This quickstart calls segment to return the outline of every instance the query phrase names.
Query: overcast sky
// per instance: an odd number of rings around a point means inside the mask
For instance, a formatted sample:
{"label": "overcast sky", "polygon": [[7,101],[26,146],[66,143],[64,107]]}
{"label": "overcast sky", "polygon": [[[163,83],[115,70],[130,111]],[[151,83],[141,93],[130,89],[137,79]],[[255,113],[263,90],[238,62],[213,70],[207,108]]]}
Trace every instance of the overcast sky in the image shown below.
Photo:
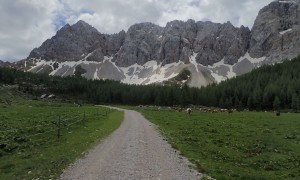
{"label": "overcast sky", "polygon": [[164,27],[166,23],[175,19],[182,20],[193,19],[197,21],[211,21],[221,23],[231,21],[233,25],[238,26],[244,25],[251,28],[257,14],[260,9],[273,0],[0,0],[0,60],[10,61],[19,60],[27,57],[32,49],[41,45],[45,40],[54,36],[57,30],[67,23],[72,24],[81,19],[92,25],[102,33],[115,33],[121,31],[122,29],[127,30],[130,25],[142,22],[152,22]]}

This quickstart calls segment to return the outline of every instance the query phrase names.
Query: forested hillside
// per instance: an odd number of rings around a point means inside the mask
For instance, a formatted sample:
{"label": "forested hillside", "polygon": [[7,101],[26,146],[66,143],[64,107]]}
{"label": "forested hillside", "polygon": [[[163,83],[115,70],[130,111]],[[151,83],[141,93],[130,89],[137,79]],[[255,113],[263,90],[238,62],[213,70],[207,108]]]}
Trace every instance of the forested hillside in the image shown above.
{"label": "forested hillside", "polygon": [[262,109],[280,109],[285,108],[300,109],[300,55],[299,57],[289,61],[285,61],[280,64],[270,65],[266,65],[254,70],[250,73],[228,80],[217,85],[210,85],[205,88],[201,88],[198,100],[202,105],[213,106],[228,107],[245,108],[261,110]]}
{"label": "forested hillside", "polygon": [[62,98],[69,98],[77,100],[81,100],[91,103],[104,103],[134,105],[155,105],[164,106],[181,105],[186,106],[192,104],[197,105],[244,109],[245,108],[258,110],[267,109],[300,109],[300,57],[280,64],[264,66],[249,73],[223,82],[217,85],[213,84],[199,89],[186,86],[181,87],[177,86],[141,85],[129,85],[109,80],[88,80],[79,76],[65,77],[66,78],[23,72],[12,69],[0,68],[0,84],[17,85],[20,90],[24,91],[37,96],[46,93],[53,93]]}

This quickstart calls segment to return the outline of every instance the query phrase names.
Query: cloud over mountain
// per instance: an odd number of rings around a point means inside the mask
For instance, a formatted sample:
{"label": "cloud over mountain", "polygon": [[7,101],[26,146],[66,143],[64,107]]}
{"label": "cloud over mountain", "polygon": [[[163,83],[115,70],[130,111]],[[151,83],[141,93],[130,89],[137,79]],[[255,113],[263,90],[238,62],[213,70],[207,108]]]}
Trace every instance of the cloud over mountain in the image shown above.
{"label": "cloud over mountain", "polygon": [[54,35],[57,29],[68,23],[72,24],[81,19],[89,23],[103,33],[116,33],[123,29],[126,30],[130,25],[141,22],[152,22],[164,26],[168,22],[175,19],[182,20],[192,19],[205,21],[222,22],[231,21],[233,25],[238,26],[243,25],[251,27],[252,26],[256,15],[259,9],[270,2],[272,0],[259,1],[261,0],[247,0],[243,1],[237,0],[130,0],[126,1],[116,0],[103,0],[99,1],[95,0],[84,1],[78,0],[53,0],[49,1],[37,0],[18,0],[10,1],[0,0],[0,59],[12,61],[21,59],[27,57],[31,49],[38,46],[44,41]]}

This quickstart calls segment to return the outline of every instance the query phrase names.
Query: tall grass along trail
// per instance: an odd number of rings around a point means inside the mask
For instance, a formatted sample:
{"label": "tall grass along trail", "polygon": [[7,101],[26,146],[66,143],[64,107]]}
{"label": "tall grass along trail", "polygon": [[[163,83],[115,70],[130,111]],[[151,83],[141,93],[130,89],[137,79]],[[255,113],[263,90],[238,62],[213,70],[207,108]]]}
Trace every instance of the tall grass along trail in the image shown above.
{"label": "tall grass along trail", "polygon": [[60,179],[187,179],[199,179],[200,175],[196,171],[192,170],[188,167],[189,163],[186,159],[180,156],[178,151],[174,150],[163,138],[155,128],[153,124],[148,121],[139,113],[129,110],[125,110],[125,115],[124,120],[119,129],[118,129],[100,144],[93,149],[83,158],[78,160],[72,165],[61,175]]}

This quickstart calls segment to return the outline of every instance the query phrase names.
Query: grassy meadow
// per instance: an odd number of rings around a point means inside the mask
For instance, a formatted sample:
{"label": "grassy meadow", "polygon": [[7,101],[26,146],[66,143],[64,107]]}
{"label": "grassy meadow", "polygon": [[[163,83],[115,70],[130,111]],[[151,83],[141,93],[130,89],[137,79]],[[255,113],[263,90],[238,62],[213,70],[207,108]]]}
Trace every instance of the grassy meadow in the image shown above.
{"label": "grassy meadow", "polygon": [[83,156],[86,151],[92,147],[102,139],[118,128],[123,118],[123,112],[112,110],[102,107],[89,106],[89,105],[79,107],[73,104],[69,104],[52,101],[35,101],[28,99],[20,93],[2,88],[0,91],[0,179],[56,179],[69,164],[73,162],[77,158]]}
{"label": "grassy meadow", "polygon": [[156,124],[174,148],[178,149],[185,156],[191,160],[199,171],[217,179],[300,179],[300,114],[285,113],[278,117],[274,113],[256,112],[235,112],[231,114],[225,113],[213,113],[193,112],[190,117],[184,112],[176,112],[168,110],[157,110],[146,108],[137,108],[147,119]]}

